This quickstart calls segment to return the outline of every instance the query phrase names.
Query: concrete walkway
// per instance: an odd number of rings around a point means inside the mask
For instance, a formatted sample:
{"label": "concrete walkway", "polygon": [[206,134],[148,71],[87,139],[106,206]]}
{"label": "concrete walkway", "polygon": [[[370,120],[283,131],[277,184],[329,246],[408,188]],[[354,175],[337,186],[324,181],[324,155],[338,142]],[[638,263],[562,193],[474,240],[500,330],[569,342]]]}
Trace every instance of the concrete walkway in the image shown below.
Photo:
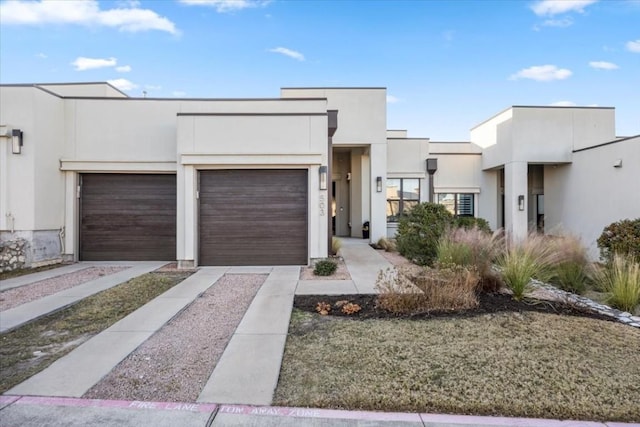
{"label": "concrete walkway", "polygon": [[351,238],[339,238],[342,242],[342,247],[340,253],[344,260],[348,270],[351,276],[351,280],[305,280],[299,281],[295,293],[298,295],[329,295],[362,294],[373,294],[377,293],[375,285],[379,272],[393,266],[386,259],[370,246],[367,240]]}
{"label": "concrete walkway", "polygon": [[181,310],[222,276],[228,268],[203,268],[179,284],[114,324],[55,362],[51,366],[9,390],[6,394],[14,395],[80,397],[99,381],[119,363]]}
{"label": "concrete walkway", "polygon": [[293,302],[293,298],[300,272],[299,267],[274,267],[272,271],[256,295],[231,339],[199,397],[197,402],[240,403],[258,405],[267,405],[271,403],[273,394],[277,385]]}
{"label": "concrete walkway", "polygon": [[131,266],[131,268],[87,282],[28,303],[0,312],[0,333],[13,329],[21,325],[53,312],[60,310],[92,295],[120,284],[140,275],[153,271],[163,266],[167,262],[125,262],[103,263],[81,263],[23,276],[8,280],[9,285],[3,284],[7,289],[32,283],[98,265],[122,265]]}

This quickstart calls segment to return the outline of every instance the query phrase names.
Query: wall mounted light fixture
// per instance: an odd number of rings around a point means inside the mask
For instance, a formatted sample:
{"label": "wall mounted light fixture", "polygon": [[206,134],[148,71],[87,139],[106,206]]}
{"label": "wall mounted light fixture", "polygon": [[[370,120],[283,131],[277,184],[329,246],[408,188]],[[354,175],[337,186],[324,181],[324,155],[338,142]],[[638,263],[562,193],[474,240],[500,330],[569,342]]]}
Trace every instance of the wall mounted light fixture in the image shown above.
{"label": "wall mounted light fixture", "polygon": [[23,132],[19,129],[13,129],[12,132],[12,153],[15,154],[21,154],[21,150],[23,145]]}
{"label": "wall mounted light fixture", "polygon": [[319,186],[320,190],[327,190],[327,174],[328,174],[327,170],[328,170],[327,166],[320,166],[319,169]]}
{"label": "wall mounted light fixture", "polygon": [[622,166],[622,159],[616,159],[613,165],[614,168],[621,168]]}
{"label": "wall mounted light fixture", "polygon": [[382,192],[382,177],[378,176],[376,179],[376,191],[378,192]]}
{"label": "wall mounted light fixture", "polygon": [[518,198],[518,210],[520,211],[524,211],[525,207],[525,200],[524,195],[519,195]]}

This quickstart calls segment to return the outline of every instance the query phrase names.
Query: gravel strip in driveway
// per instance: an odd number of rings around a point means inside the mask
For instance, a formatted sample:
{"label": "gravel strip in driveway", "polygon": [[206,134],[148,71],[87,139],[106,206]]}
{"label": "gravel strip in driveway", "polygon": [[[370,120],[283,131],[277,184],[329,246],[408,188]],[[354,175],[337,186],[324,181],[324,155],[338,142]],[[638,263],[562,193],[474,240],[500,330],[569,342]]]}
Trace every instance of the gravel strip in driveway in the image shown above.
{"label": "gravel strip in driveway", "polygon": [[132,353],[82,397],[86,398],[174,402],[195,402],[238,325],[258,290],[268,275],[246,274],[226,274],[184,310]]}
{"label": "gravel strip in driveway", "polygon": [[0,311],[7,310],[18,306],[56,293],[82,284],[98,278],[116,273],[124,270],[130,268],[129,266],[102,266],[98,267],[90,267],[75,272],[62,275],[43,280],[19,287],[9,289],[0,293]]}

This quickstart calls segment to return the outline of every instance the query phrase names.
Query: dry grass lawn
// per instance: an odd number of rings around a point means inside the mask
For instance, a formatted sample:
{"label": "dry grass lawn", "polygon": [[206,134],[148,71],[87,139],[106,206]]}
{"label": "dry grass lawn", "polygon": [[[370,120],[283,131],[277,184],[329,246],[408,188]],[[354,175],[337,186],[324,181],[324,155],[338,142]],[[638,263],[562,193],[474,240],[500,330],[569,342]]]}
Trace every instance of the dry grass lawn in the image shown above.
{"label": "dry grass lawn", "polygon": [[538,313],[505,313],[467,318],[453,318],[422,320],[357,320],[316,315],[294,310],[274,404],[290,406],[398,411],[409,411],[587,420],[640,421],[640,330],[617,323],[585,318]]}

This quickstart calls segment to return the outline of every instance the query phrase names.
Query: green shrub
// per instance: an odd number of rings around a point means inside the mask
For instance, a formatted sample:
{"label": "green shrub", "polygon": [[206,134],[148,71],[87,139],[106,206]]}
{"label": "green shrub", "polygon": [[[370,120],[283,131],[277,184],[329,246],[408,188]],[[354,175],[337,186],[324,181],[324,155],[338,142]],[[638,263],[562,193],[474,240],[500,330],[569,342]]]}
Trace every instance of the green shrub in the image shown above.
{"label": "green shrub", "polygon": [[483,292],[496,292],[501,286],[501,280],[493,268],[493,263],[502,252],[504,248],[504,239],[502,233],[489,233],[477,227],[468,228],[448,229],[440,239],[438,245],[438,264],[452,264],[472,267],[477,271],[480,278],[479,290]]}
{"label": "green shrub", "polygon": [[633,220],[626,219],[613,223],[604,228],[603,232],[597,240],[597,244],[600,250],[601,257],[604,261],[608,262],[612,261],[614,254],[618,253],[633,256],[636,260],[640,260],[640,217]]}
{"label": "green shrub", "polygon": [[334,260],[327,259],[321,260],[316,262],[314,269],[314,274],[318,276],[329,276],[333,274],[337,269],[337,264]]}
{"label": "green shrub", "polygon": [[456,217],[453,224],[454,228],[463,228],[468,229],[477,228],[490,234],[492,231],[489,225],[488,221],[482,218],[470,217]]}
{"label": "green shrub", "polygon": [[476,292],[478,277],[474,270],[458,266],[450,266],[445,268],[433,269],[426,267],[421,269],[418,274],[412,274],[407,270],[389,269],[380,272],[376,284],[376,288],[379,292],[376,301],[377,306],[387,311],[398,314],[414,313],[439,310],[461,310],[476,307],[478,303]]}
{"label": "green shrub", "polygon": [[552,245],[541,235],[533,233],[523,240],[509,244],[503,255],[499,258],[498,263],[501,269],[501,275],[506,285],[511,289],[516,300],[521,300],[528,289],[531,279],[535,278],[542,281],[547,281],[552,277],[555,260],[554,256],[555,252]]}
{"label": "green shrub", "polygon": [[397,233],[396,242],[398,250],[404,257],[420,265],[432,265],[437,256],[437,247],[440,237],[444,232],[447,226],[451,224],[453,220],[452,214],[448,211],[444,205],[429,203],[422,203],[415,206],[407,215],[402,217],[399,224]]}
{"label": "green shrub", "polygon": [[590,263],[586,249],[577,237],[570,235],[565,235],[553,239],[550,243],[555,253],[555,258],[552,275],[550,282],[558,286],[565,291],[581,294],[586,290],[586,283],[589,277],[590,269]]}
{"label": "green shrub", "polygon": [[634,308],[640,303],[640,264],[628,255],[615,254],[612,259],[611,263],[602,269],[595,276],[595,280],[603,291],[610,293],[606,301],[616,308],[633,313]]}
{"label": "green shrub", "polygon": [[342,241],[338,238],[334,236],[332,238],[332,245],[331,249],[333,254],[336,255],[342,246]]}

